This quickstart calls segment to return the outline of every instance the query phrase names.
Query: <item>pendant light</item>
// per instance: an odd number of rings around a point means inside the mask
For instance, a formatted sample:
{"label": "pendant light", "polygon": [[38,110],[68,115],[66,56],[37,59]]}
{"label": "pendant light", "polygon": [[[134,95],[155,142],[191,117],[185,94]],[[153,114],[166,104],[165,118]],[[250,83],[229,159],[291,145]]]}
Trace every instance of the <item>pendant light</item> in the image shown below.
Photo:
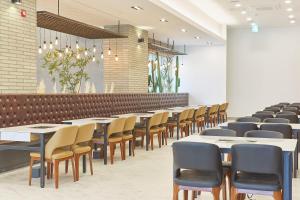
{"label": "pendant light", "polygon": [[56,32],[55,44],[57,47],[58,43],[58,41],[57,30]]}
{"label": "pendant light", "polygon": [[47,49],[47,45],[45,37],[46,33],[45,32],[45,28],[44,30],[44,36],[43,49],[46,50]]}
{"label": "pendant light", "polygon": [[39,44],[38,53],[41,54],[42,54],[42,49],[41,45],[42,41],[41,43],[42,40],[41,36],[42,38],[41,32],[41,28],[39,28],[40,41]]}
{"label": "pendant light", "polygon": [[59,44],[60,44],[59,56],[61,59],[62,55],[61,44],[62,44],[61,39],[61,32],[60,35],[60,40]]}
{"label": "pendant light", "polygon": [[77,37],[76,44],[76,49],[78,50],[80,48],[78,39]]}
{"label": "pendant light", "polygon": [[93,55],[92,62],[95,62],[96,60],[95,55]]}
{"label": "pendant light", "polygon": [[103,46],[103,39],[101,42],[101,59],[103,60],[104,59]]}
{"label": "pendant light", "polygon": [[111,54],[110,41],[109,39],[109,45],[108,54],[110,57]]}
{"label": "pendant light", "polygon": [[119,59],[117,53],[117,38],[116,41],[116,50],[115,61],[118,61]]}
{"label": "pendant light", "polygon": [[93,53],[96,53],[96,49],[95,40],[93,40]]}
{"label": "pendant light", "polygon": [[65,37],[66,35],[66,44],[65,53],[67,54],[69,51],[68,41],[68,37],[66,33]]}
{"label": "pendant light", "polygon": [[88,54],[87,45],[86,44],[87,40],[85,38],[85,52],[84,53],[86,57]]}
{"label": "pendant light", "polygon": [[50,32],[50,38],[49,49],[52,50],[53,48],[52,39],[51,30],[49,30]]}

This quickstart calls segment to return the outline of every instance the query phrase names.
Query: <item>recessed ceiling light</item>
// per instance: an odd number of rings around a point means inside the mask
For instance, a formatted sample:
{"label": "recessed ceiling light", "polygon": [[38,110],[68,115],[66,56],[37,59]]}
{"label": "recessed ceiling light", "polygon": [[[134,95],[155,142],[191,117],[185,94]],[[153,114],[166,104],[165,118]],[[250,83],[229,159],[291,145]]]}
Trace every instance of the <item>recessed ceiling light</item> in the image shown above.
{"label": "recessed ceiling light", "polygon": [[291,24],[295,24],[297,22],[295,20],[291,20],[290,22]]}
{"label": "recessed ceiling light", "polygon": [[287,4],[291,4],[293,2],[290,0],[285,0],[286,5]]}
{"label": "recessed ceiling light", "polygon": [[289,15],[288,18],[293,19],[294,17],[294,15]]}
{"label": "recessed ceiling light", "polygon": [[239,3],[236,3],[235,6],[236,7],[240,7],[243,6]]}
{"label": "recessed ceiling light", "polygon": [[200,37],[198,36],[193,37],[196,39],[200,39]]}
{"label": "recessed ceiling light", "polygon": [[251,17],[247,17],[246,20],[250,22],[251,20],[252,22],[252,18]]}
{"label": "recessed ceiling light", "polygon": [[168,20],[164,18],[161,18],[160,21],[163,22],[168,22]]}
{"label": "recessed ceiling light", "polygon": [[244,10],[242,11],[241,12],[242,15],[244,15],[248,13]]}
{"label": "recessed ceiling light", "polygon": [[185,29],[181,29],[182,32],[187,32],[187,30]]}
{"label": "recessed ceiling light", "polygon": [[293,11],[293,8],[287,8],[286,11],[291,12]]}
{"label": "recessed ceiling light", "polygon": [[143,8],[139,6],[133,6],[130,8],[137,10],[143,10]]}

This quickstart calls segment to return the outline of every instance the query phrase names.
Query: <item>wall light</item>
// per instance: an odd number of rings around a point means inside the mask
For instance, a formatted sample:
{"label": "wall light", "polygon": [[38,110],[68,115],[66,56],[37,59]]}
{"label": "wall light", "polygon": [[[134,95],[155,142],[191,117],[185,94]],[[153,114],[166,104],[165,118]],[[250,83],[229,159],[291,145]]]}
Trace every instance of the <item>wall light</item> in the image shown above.
{"label": "wall light", "polygon": [[22,4],[21,0],[11,0],[11,2],[18,5]]}

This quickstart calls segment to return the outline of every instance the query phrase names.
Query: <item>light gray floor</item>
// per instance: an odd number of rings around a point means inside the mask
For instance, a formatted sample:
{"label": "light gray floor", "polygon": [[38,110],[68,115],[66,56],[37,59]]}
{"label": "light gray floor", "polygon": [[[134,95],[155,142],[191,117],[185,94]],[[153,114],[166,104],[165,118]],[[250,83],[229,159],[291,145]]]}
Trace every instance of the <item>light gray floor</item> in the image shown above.
{"label": "light gray floor", "polygon": [[[104,166],[102,160],[94,160],[94,176],[91,176],[89,173],[80,175],[80,181],[74,183],[71,175],[71,171],[66,175],[63,171],[64,164],[61,165],[60,182],[60,187],[58,190],[54,189],[54,180],[46,180],[46,187],[43,189],[39,188],[39,179],[34,179],[32,186],[28,186],[28,167],[0,175],[0,200],[64,200],[137,200],[172,200],[172,152],[170,146],[164,146],[160,149],[156,146],[154,150],[147,152],[137,147],[135,157],[129,157],[124,161],[121,162],[119,148],[116,152],[116,157],[114,165],[110,165]],[[300,200],[300,194],[299,190],[300,184],[300,179],[293,179],[293,200]],[[202,195],[199,199],[208,200],[212,199],[211,194],[207,193]],[[267,200],[273,198],[267,197],[253,197],[257,200]]]}

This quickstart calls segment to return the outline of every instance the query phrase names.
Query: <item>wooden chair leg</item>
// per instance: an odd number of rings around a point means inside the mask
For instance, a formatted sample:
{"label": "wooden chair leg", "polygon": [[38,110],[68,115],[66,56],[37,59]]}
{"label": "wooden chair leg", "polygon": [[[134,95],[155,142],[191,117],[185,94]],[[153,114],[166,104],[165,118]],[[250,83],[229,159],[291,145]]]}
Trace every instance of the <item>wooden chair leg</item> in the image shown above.
{"label": "wooden chair leg", "polygon": [[144,136],[142,136],[141,142],[141,146],[143,149],[144,145]]}
{"label": "wooden chair leg", "polygon": [[93,162],[92,153],[92,149],[88,154],[90,167],[90,172],[92,176],[93,174]]}
{"label": "wooden chair leg", "polygon": [[80,156],[77,154],[74,155],[75,165],[75,170],[76,180],[79,181],[79,162]]}
{"label": "wooden chair leg", "polygon": [[49,162],[47,162],[47,179],[50,179],[51,171],[51,163]]}
{"label": "wooden chair leg", "polygon": [[213,187],[212,192],[214,199],[215,200],[219,200],[220,194],[220,188],[218,187],[219,188],[214,188]]}
{"label": "wooden chair leg", "polygon": [[280,191],[275,191],[273,194],[273,196],[274,200],[282,200],[283,199],[282,194],[282,192]]}
{"label": "wooden chair leg", "polygon": [[74,158],[72,158],[71,161],[72,167],[73,181],[76,182],[79,178],[79,174],[77,177],[77,171],[76,173],[77,169],[76,171],[74,163]]}
{"label": "wooden chair leg", "polygon": [[136,141],[134,137],[132,141],[132,147],[131,145],[132,149],[132,155],[135,156],[135,145]]}
{"label": "wooden chair leg", "polygon": [[32,157],[30,158],[29,171],[29,186],[31,186],[32,176],[32,169],[34,161]]}
{"label": "wooden chair leg", "polygon": [[184,195],[183,193],[184,197],[184,200],[188,200],[188,190],[184,190]]}
{"label": "wooden chair leg", "polygon": [[197,196],[196,191],[192,191],[192,200],[194,200],[198,197],[195,196]]}
{"label": "wooden chair leg", "polygon": [[151,150],[153,150],[153,134],[150,134],[150,140],[151,146]]}
{"label": "wooden chair leg", "polygon": [[120,143],[120,150],[121,156],[121,160],[125,160],[124,149],[124,145],[123,144],[125,143],[121,142]]}
{"label": "wooden chair leg", "polygon": [[69,160],[66,160],[65,163],[65,172],[67,175],[68,171],[68,168]]}
{"label": "wooden chair leg", "polygon": [[59,179],[59,161],[58,160],[54,160],[54,176],[55,184],[55,188],[58,189]]}
{"label": "wooden chair leg", "polygon": [[162,138],[161,140],[162,135],[160,131],[158,134],[158,138],[159,148],[161,148],[161,144]]}
{"label": "wooden chair leg", "polygon": [[227,198],[226,185],[226,179],[225,179],[222,185],[222,196],[223,200],[226,200]]}
{"label": "wooden chair leg", "polygon": [[109,145],[110,147],[110,156],[111,164],[113,164],[114,160],[114,145],[110,143]]}
{"label": "wooden chair leg", "polygon": [[178,200],[179,186],[178,185],[174,183],[173,186],[173,200]]}
{"label": "wooden chair leg", "polygon": [[167,130],[164,134],[165,136],[164,135],[165,141],[165,145],[167,145],[168,134]]}
{"label": "wooden chair leg", "polygon": [[237,194],[238,196],[237,192],[236,187],[235,189],[232,185],[231,189],[231,193],[230,198],[232,200],[237,200]]}

